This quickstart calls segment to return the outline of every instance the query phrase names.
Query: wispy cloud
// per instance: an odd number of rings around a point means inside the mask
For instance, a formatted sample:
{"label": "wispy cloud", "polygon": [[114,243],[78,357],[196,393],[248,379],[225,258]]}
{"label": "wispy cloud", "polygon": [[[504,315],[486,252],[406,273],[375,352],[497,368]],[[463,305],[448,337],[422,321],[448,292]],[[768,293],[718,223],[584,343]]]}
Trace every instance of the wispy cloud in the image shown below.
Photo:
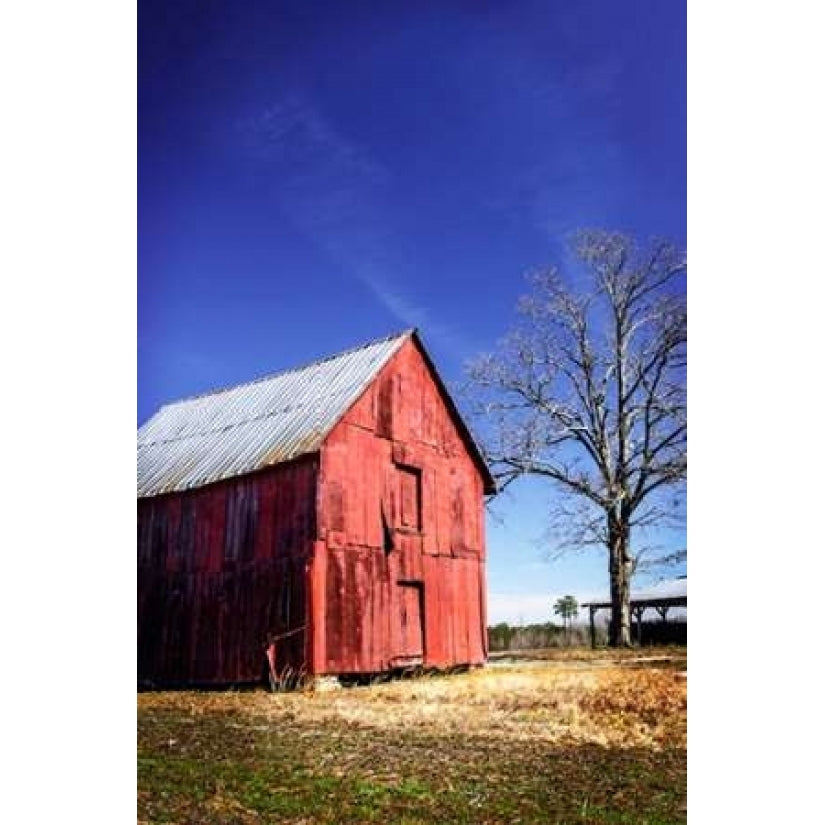
{"label": "wispy cloud", "polygon": [[239,127],[247,151],[254,159],[272,164],[286,175],[278,177],[278,185],[290,188],[302,184],[310,183],[331,185],[338,189],[380,184],[386,181],[388,176],[386,170],[353,142],[346,139],[323,117],[318,109],[306,99],[293,94],[272,105],[256,115],[240,122]]}
{"label": "wispy cloud", "polygon": [[426,336],[436,339],[441,343],[458,359],[465,359],[468,352],[474,351],[469,343],[453,329],[435,318],[433,312],[427,307],[411,300],[394,285],[378,274],[369,272],[367,267],[361,266],[354,272],[355,276],[367,287],[377,300],[408,327],[416,327],[422,330]]}
{"label": "wispy cloud", "polygon": [[[508,93],[518,95],[521,103],[514,111],[552,112],[552,119],[539,117],[526,123],[524,127],[532,138],[518,156],[509,160],[507,177],[483,197],[483,204],[506,220],[528,221],[543,234],[555,240],[580,225],[611,225],[620,214],[620,206],[614,193],[626,190],[633,177],[621,145],[614,137],[616,120],[621,110],[621,77],[624,63],[615,56],[602,56],[586,61],[578,59],[566,67],[549,72],[543,50],[520,48],[521,40],[514,36],[501,42],[501,53],[508,55],[507,65],[501,68]],[[573,10],[569,30],[560,32],[562,49],[574,47],[580,40],[581,14]]]}
{"label": "wispy cloud", "polygon": [[238,123],[243,145],[254,175],[271,185],[276,199],[283,213],[331,259],[365,287],[380,304],[406,327],[419,327],[439,342],[458,359],[464,358],[470,349],[458,333],[436,318],[431,308],[411,297],[401,281],[403,276],[391,250],[397,246],[387,216],[392,193],[393,176],[362,147],[342,134],[312,101],[294,93],[256,115]]}

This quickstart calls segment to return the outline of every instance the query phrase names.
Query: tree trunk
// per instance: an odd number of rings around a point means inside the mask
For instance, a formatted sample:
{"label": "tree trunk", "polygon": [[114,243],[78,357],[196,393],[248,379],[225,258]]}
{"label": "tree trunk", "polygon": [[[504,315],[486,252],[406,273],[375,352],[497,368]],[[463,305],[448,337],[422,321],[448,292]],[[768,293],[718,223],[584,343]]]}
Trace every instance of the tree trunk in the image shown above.
{"label": "tree trunk", "polygon": [[632,647],[631,634],[629,598],[629,583],[630,559],[627,552],[627,527],[615,519],[611,519],[608,528],[610,567],[611,613],[609,632],[609,646],[614,647]]}

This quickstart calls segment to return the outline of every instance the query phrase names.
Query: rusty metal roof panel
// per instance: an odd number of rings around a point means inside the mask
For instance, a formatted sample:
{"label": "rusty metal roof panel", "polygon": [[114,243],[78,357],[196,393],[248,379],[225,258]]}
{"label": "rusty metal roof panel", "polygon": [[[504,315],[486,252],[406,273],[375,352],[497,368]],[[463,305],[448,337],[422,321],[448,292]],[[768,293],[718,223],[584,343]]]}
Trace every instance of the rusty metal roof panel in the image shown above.
{"label": "rusty metal roof panel", "polygon": [[317,450],[327,434],[409,336],[410,330],[313,363],[237,386],[167,404],[139,429],[137,438],[138,498],[191,489],[284,462]]}

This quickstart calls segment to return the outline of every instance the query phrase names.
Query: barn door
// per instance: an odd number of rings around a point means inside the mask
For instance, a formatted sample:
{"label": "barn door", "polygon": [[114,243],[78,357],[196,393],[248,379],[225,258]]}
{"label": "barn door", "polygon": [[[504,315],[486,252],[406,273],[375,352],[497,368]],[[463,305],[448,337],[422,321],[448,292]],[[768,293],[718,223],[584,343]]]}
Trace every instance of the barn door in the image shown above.
{"label": "barn door", "polygon": [[396,654],[393,661],[395,666],[409,666],[422,664],[424,657],[423,600],[423,587],[422,583],[399,582],[397,587],[398,620],[397,647]]}

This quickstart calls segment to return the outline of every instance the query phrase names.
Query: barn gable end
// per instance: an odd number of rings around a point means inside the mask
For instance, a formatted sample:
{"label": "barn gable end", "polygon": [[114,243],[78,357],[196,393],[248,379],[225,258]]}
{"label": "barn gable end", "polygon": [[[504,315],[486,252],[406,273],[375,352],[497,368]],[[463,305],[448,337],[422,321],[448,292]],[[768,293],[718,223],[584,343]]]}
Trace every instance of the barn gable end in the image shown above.
{"label": "barn gable end", "polygon": [[315,560],[322,554],[326,586],[316,589],[323,601],[324,627],[315,626],[317,672],[372,672],[405,665],[443,666],[480,663],[486,659],[485,559],[483,497],[491,482],[421,343],[412,335],[388,362],[324,441],[321,451],[318,512],[319,536]]}

